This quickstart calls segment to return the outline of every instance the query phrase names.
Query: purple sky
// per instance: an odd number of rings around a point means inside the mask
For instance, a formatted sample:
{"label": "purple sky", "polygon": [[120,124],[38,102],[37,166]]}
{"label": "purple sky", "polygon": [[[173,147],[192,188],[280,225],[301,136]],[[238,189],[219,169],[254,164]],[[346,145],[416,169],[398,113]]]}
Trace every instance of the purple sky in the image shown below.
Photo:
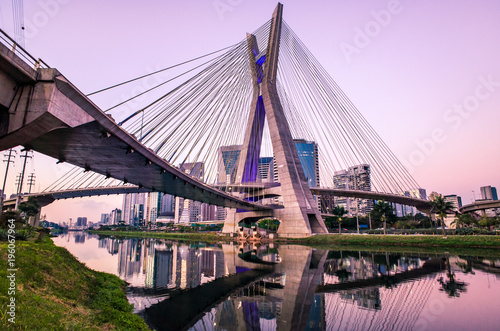
{"label": "purple sky", "polygon": [[[474,193],[478,199],[480,186],[491,185],[500,188],[500,156],[499,131],[500,115],[500,1],[410,1],[297,1],[284,1],[284,19],[349,97],[393,151],[408,167],[415,178],[426,191],[461,195],[465,204],[471,202]],[[80,89],[87,93],[236,43],[270,19],[277,2],[260,0],[174,1],[28,0],[24,3],[25,23],[25,44],[28,51],[58,69]],[[121,206],[121,198],[82,199],[55,203],[44,209],[49,219],[57,221],[85,215],[96,221],[100,214]],[[37,187],[44,188],[67,169],[47,158],[37,155],[33,167],[37,176]],[[13,34],[11,1],[1,3],[1,29]],[[116,95],[96,100],[103,108],[121,97]],[[13,183],[19,165],[10,177]],[[3,177],[5,163],[0,170]]]}

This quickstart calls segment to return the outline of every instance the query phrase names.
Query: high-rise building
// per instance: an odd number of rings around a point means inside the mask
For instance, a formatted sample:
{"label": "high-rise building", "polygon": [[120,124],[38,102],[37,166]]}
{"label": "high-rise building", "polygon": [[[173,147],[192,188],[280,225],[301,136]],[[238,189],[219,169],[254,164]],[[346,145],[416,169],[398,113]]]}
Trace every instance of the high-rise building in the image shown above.
{"label": "high-rise building", "polygon": [[496,188],[491,186],[484,186],[480,188],[482,200],[498,200],[498,197]]}
{"label": "high-rise building", "polygon": [[144,204],[135,204],[133,207],[132,218],[129,224],[135,226],[143,226],[145,225],[144,220]]}
{"label": "high-rise building", "polygon": [[460,196],[454,195],[445,195],[444,198],[445,201],[450,202],[452,203],[455,210],[458,210],[461,206],[462,208],[462,200]]}
{"label": "high-rise building", "polygon": [[[366,164],[361,164],[348,168],[349,184],[349,189],[354,190],[371,191],[371,176],[370,165]],[[373,207],[373,200],[351,198],[353,202],[350,207],[350,214],[354,215],[358,214],[363,216],[369,214]]]}
{"label": "high-rise building", "polygon": [[[175,200],[175,213],[174,222],[179,223],[184,223],[196,221],[201,221],[201,207],[202,203],[198,201],[194,201],[187,199],[176,197]],[[183,172],[190,176],[203,181],[204,179],[204,162],[198,162],[194,163],[184,163],[178,168]]]}
{"label": "high-rise building", "polygon": [[[412,214],[413,216],[420,212],[416,207],[410,206],[405,205],[395,204],[396,216],[400,217]],[[419,199],[426,200],[427,198],[426,190],[421,188],[416,188],[408,191],[405,191],[403,195],[410,197]]]}
{"label": "high-rise building", "polygon": [[[462,207],[462,200],[460,196],[454,195],[446,195],[443,197],[446,202],[450,202],[453,206],[453,210],[454,212],[458,212],[459,208]],[[451,223],[453,222],[455,218],[455,214],[447,214],[444,220],[446,227],[451,228],[455,226]]]}
{"label": "high-rise building", "polygon": [[[334,172],[333,181],[334,189],[347,190],[349,187],[348,182],[348,175],[347,170],[340,170]],[[350,200],[346,197],[336,197],[338,196],[334,197],[334,203],[336,206],[343,207],[348,213],[349,209],[349,204]]]}
{"label": "high-rise building", "polygon": [[76,226],[81,227],[86,227],[87,225],[87,217],[79,217],[77,218],[77,222]]}
{"label": "high-rise building", "polygon": [[237,173],[238,161],[241,151],[242,145],[232,145],[230,146],[221,146],[218,150],[218,179],[217,179],[219,183],[230,184],[235,183],[236,175]]}
{"label": "high-rise building", "polygon": [[103,224],[108,224],[110,219],[110,215],[105,213],[103,213],[102,212],[101,217],[100,223]]}
{"label": "high-rise building", "polygon": [[122,219],[125,224],[130,225],[134,225],[134,217],[138,212],[136,205],[142,205],[142,211],[146,210],[145,206],[147,202],[148,194],[147,192],[143,193],[133,193],[125,194],[123,200],[122,215]]}
{"label": "high-rise building", "polygon": [[[366,164],[362,164],[350,167],[346,170],[335,171],[333,178],[334,187],[335,189],[350,190],[354,190],[371,191],[371,176],[370,165]],[[363,216],[368,214],[373,208],[373,200],[341,197],[335,197],[335,204],[345,208],[350,217],[357,215]]]}
{"label": "high-rise building", "polygon": [[261,181],[265,183],[269,182],[273,182],[273,157],[260,157],[258,163],[258,180],[260,179]]}
{"label": "high-rise building", "polygon": [[147,225],[156,223],[156,220],[158,217],[161,209],[162,197],[163,194],[159,192],[150,192],[148,195],[147,203],[146,207],[145,222]]}
{"label": "high-rise building", "polygon": [[115,210],[112,210],[109,216],[109,222],[111,225],[115,225],[119,224],[120,221],[121,223],[122,217],[122,210],[118,209],[113,209]]}
{"label": "high-rise building", "polygon": [[316,187],[320,186],[319,167],[318,146],[316,142],[312,141],[307,141],[303,139],[294,139],[294,141],[297,151],[299,159],[304,171],[309,187]]}

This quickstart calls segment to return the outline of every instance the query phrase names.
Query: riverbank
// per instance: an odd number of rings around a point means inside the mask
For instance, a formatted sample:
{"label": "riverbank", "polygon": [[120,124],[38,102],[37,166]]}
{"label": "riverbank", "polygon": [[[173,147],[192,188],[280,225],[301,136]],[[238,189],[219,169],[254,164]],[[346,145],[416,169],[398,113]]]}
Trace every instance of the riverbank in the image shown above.
{"label": "riverbank", "polygon": [[11,317],[5,313],[11,296],[7,296],[10,282],[7,278],[8,260],[7,249],[9,245],[5,242],[0,242],[0,249],[2,257],[0,261],[0,301],[1,309],[0,329],[27,330],[79,330],[83,329],[102,330],[118,329],[137,330],[150,330],[145,322],[138,316],[132,313],[132,307],[127,300],[124,290],[126,283],[116,276],[92,270],[79,261],[65,249],[55,245],[48,236],[38,241],[16,241],[15,246],[15,280],[16,287],[15,300],[15,325],[7,320]]}
{"label": "riverbank", "polygon": [[150,238],[169,239],[181,241],[193,241],[216,242],[225,241],[230,242],[235,240],[227,236],[222,236],[212,232],[202,233],[204,232],[192,233],[170,233],[164,232],[142,231],[109,231],[89,230],[89,234],[94,234],[106,236],[125,237],[146,238]]}
{"label": "riverbank", "polygon": [[[305,238],[278,238],[273,242],[280,243],[311,245],[361,246],[373,248],[374,247],[417,247],[440,248],[461,248],[468,249],[473,248],[492,249],[496,249],[500,248],[500,236],[462,236],[456,235],[445,237],[438,235],[348,235],[327,234],[323,235],[316,235]],[[214,233],[173,233],[157,232],[135,231],[88,231],[94,234],[110,236],[137,237],[169,239],[177,240],[217,242],[224,241],[234,241],[236,239]]]}

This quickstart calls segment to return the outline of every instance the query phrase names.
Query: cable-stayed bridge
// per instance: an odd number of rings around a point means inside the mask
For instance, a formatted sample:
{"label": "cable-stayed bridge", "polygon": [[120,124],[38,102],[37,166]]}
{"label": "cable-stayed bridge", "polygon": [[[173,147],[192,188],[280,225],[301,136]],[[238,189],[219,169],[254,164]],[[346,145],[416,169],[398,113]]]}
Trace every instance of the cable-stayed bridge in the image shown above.
{"label": "cable-stayed bridge", "polygon": [[[35,69],[6,46],[0,45],[2,80],[0,150],[20,145],[68,163],[78,166],[40,195],[62,197],[63,193],[78,196],[106,191],[116,193],[133,190],[165,193],[188,199],[231,208],[226,219],[224,232],[232,232],[239,222],[273,215],[282,221],[279,231],[283,235],[300,236],[327,232],[318,207],[319,196],[326,195],[385,200],[415,206],[424,211],[429,209],[428,202],[417,198],[405,197],[404,193],[419,186],[369,124],[283,20],[283,6],[279,3],[271,20],[235,45],[185,63],[193,66],[142,93],[103,111],[88,97],[108,89],[86,95],[80,91],[58,71],[34,59]],[[124,112],[122,106],[132,100],[139,99],[151,93],[156,96],[132,114]],[[370,169],[368,180],[359,181],[357,174],[346,173],[345,169],[357,169],[358,164]],[[347,179],[340,187],[335,180],[339,172]],[[162,94],[159,90],[174,83],[174,87]]]}

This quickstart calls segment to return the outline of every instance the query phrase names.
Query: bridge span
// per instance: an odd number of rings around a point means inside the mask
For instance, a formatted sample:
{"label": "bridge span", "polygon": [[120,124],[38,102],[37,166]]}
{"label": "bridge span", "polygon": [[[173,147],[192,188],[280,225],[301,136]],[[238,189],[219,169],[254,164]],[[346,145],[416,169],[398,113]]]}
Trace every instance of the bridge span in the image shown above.
{"label": "bridge span", "polygon": [[26,148],[52,157],[62,162],[67,162],[91,171],[148,189],[150,191],[157,191],[193,200],[226,207],[257,211],[271,209],[265,206],[249,202],[216,189],[188,175],[161,158],[118,125],[114,120],[100,109],[57,70],[50,68],[32,68],[4,45],[0,43],[0,84],[2,88],[0,104],[0,151],[20,145]]}
{"label": "bridge span", "polygon": [[[36,197],[39,203],[42,207],[47,205],[56,200],[72,198],[134,193],[151,192],[151,190],[147,188],[134,185],[120,185],[118,186],[110,186],[87,188],[70,189],[66,190],[52,191],[23,195],[22,200],[25,201],[31,196]],[[374,200],[383,200],[389,202],[412,206],[425,213],[430,213],[430,201],[400,195],[370,191],[333,189],[331,188],[312,187],[311,191],[313,195],[324,196],[350,197],[354,198]],[[278,196],[272,192],[266,193],[267,190],[272,190],[276,187],[279,187],[279,183],[262,183],[264,184],[222,185],[215,185],[216,189],[225,191],[242,193],[247,191],[249,187],[256,191],[263,191],[262,196],[272,195]],[[15,199],[11,199],[4,202],[4,209],[12,208],[15,204]],[[277,206],[268,206],[268,208],[274,208]],[[321,215],[325,217],[331,215]]]}
{"label": "bridge span", "polygon": [[468,213],[478,211],[483,211],[487,209],[491,209],[500,208],[500,201],[498,200],[487,200],[485,201],[479,201],[460,207],[459,210],[460,213]]}

